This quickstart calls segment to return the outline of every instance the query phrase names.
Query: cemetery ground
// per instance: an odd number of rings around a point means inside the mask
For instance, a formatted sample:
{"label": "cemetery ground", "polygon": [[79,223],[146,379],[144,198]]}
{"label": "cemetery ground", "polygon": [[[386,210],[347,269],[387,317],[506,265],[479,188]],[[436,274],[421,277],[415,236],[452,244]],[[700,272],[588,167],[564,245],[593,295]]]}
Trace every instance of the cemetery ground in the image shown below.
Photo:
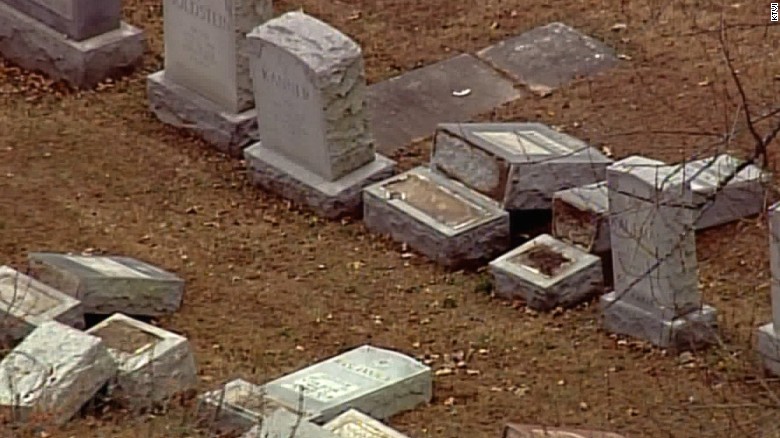
{"label": "cemetery ground", "polygon": [[[719,309],[724,345],[706,351],[674,355],[632,340],[621,340],[601,332],[596,304],[541,315],[489,297],[487,272],[446,272],[399,246],[367,233],[359,221],[323,222],[249,186],[241,162],[230,160],[156,121],[145,101],[145,75],[161,67],[161,1],[125,0],[125,20],[147,31],[151,48],[143,70],[91,92],[75,93],[6,64],[0,72],[0,253],[5,264],[24,269],[28,251],[88,251],[132,256],[172,271],[188,281],[182,311],[157,323],[190,338],[200,370],[201,390],[212,389],[237,376],[259,384],[365,342],[430,359],[436,373],[433,405],[394,417],[389,424],[412,437],[497,437],[505,420],[614,430],[632,436],[717,437],[780,436],[780,383],[759,373],[752,346],[754,329],[770,319],[767,233],[764,218],[752,218],[700,233],[697,242],[703,300]],[[621,158],[636,153],[676,163],[697,153],[712,154],[719,134],[729,128],[740,101],[723,62],[718,37],[721,2],[623,2],[616,0],[556,2],[553,7],[540,0],[317,1],[278,1],[275,14],[300,7],[347,33],[363,47],[370,83],[467,51],[474,52],[498,40],[553,21],[561,21],[608,43],[624,56],[623,65],[594,80],[577,82],[545,98],[529,95],[479,119],[540,121],[557,127]],[[780,86],[777,28],[769,28],[766,2],[744,2],[725,5],[729,44],[756,115],[775,104]],[[187,407],[172,407],[169,414],[132,418],[109,406],[69,425],[60,436],[196,436],[185,418]],[[429,138],[397,153],[403,170],[428,160]],[[741,132],[728,150],[745,153],[752,145],[740,118],[736,125]]]}

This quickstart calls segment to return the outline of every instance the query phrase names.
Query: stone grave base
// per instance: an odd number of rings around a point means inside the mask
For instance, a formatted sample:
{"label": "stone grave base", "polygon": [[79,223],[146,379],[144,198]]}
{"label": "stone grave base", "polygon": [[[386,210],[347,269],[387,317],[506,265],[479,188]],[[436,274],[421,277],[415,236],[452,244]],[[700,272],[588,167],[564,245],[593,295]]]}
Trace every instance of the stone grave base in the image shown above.
{"label": "stone grave base", "polygon": [[340,437],[349,437],[353,436],[362,437],[401,438],[409,438],[379,421],[355,409],[350,409],[323,425],[323,429],[331,432]]}
{"label": "stone grave base", "polygon": [[63,34],[52,29],[44,24],[6,4],[0,2],[0,56],[28,70],[41,71],[55,80],[63,80],[78,88],[91,88],[108,77],[117,76],[133,68],[140,62],[145,49],[145,40],[142,30],[122,22],[120,28],[83,41],[76,41],[69,39]]}
{"label": "stone grave base", "polygon": [[307,207],[321,217],[333,219],[349,215],[359,217],[361,210],[361,192],[364,187],[392,176],[395,168],[395,162],[377,153],[375,160],[335,181],[329,181],[293,162],[277,152],[264,147],[259,142],[246,149],[244,153],[250,178],[253,183],[262,189],[291,201],[300,206]]}
{"label": "stone grave base", "polygon": [[757,331],[757,345],[759,354],[764,368],[776,376],[780,376],[780,335],[774,332],[774,323],[769,323],[760,327]]}
{"label": "stone grave base", "polygon": [[[455,269],[488,260],[505,251],[509,244],[510,222],[508,213],[500,208],[496,202],[454,181],[421,166],[367,188],[363,193],[364,211],[364,222],[367,229],[374,233],[389,235],[395,241],[402,242],[443,266]],[[392,188],[409,180],[419,182],[407,188]]]}
{"label": "stone grave base", "polygon": [[600,302],[604,319],[604,329],[611,333],[626,335],[647,341],[659,347],[680,351],[705,346],[714,342],[717,335],[717,310],[711,306],[705,305],[700,309],[673,320],[663,319],[659,316],[623,300],[618,300],[614,291],[602,296]]}
{"label": "stone grave base", "polygon": [[151,110],[159,120],[166,124],[179,128],[190,130],[220,151],[236,158],[243,158],[242,152],[245,147],[257,140],[257,117],[255,109],[248,110],[238,114],[226,112],[209,100],[186,88],[166,79],[164,69],[147,77],[147,96]]}
{"label": "stone grave base", "polygon": [[235,379],[225,384],[221,388],[204,393],[198,398],[197,419],[199,426],[210,429],[221,436],[231,436],[245,432],[260,422],[267,412],[279,406],[265,398],[265,392],[262,386],[251,383],[242,379]]}
{"label": "stone grave base", "polygon": [[359,435],[338,435],[315,424],[301,419],[300,415],[291,412],[285,409],[281,408],[276,410],[264,417],[261,425],[255,427],[244,435],[242,438],[327,438],[340,438],[346,436],[361,436]]}

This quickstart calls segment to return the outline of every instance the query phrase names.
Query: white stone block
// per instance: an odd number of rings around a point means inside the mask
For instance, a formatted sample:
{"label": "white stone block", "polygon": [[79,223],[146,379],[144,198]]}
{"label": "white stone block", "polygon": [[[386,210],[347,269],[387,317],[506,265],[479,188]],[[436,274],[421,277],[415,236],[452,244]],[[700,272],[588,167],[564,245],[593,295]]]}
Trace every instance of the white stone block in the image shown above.
{"label": "white stone block", "polygon": [[88,330],[87,333],[100,338],[118,365],[118,373],[111,386],[111,396],[113,400],[135,407],[146,407],[163,402],[175,395],[194,389],[198,382],[196,365],[190,345],[187,339],[179,335],[117,313]]}
{"label": "white stone block", "polygon": [[248,438],[338,438],[338,436],[325,429],[318,425],[312,423],[285,409],[277,409],[265,417],[261,425],[246,435],[244,436]]}
{"label": "white stone block", "polygon": [[3,318],[0,322],[0,341],[9,342],[17,341],[25,337],[37,327],[45,322],[54,320],[79,329],[83,329],[85,324],[82,304],[74,298],[15,270],[7,266],[0,266],[0,314]]}
{"label": "white stone block", "polygon": [[72,418],[116,373],[117,365],[99,338],[88,334],[55,321],[50,321],[42,324],[0,362],[0,405],[8,408],[13,406],[22,421],[35,421],[36,425],[62,425]]}
{"label": "white stone block", "polygon": [[336,437],[343,438],[408,438],[407,436],[372,418],[355,409],[350,409],[324,425],[323,428],[333,433]]}
{"label": "white stone block", "polygon": [[207,392],[199,397],[198,415],[199,421],[213,429],[220,434],[227,435],[238,433],[243,433],[262,421],[264,415],[280,407],[265,398],[265,391],[261,385],[257,385],[242,379],[236,379],[224,384],[221,388]]}

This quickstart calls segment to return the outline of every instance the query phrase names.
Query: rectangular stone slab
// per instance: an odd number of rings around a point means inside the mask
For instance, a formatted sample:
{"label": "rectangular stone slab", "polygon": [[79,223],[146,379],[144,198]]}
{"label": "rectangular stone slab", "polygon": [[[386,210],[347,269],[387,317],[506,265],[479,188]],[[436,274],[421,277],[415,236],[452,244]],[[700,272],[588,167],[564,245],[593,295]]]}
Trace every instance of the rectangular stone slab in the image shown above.
{"label": "rectangular stone slab", "polygon": [[552,234],[558,238],[578,245],[593,253],[602,254],[611,250],[609,235],[608,202],[608,191],[606,181],[595,183],[556,192],[553,196],[553,204],[552,213],[553,217],[552,228]]}
{"label": "rectangular stone slab", "polygon": [[559,427],[551,427],[540,425],[532,425],[512,423],[508,423],[505,427],[501,438],[626,438],[622,435],[611,432],[593,430],[577,428]]}
{"label": "rectangular stone slab", "polygon": [[[490,67],[469,54],[462,54],[444,61],[404,73],[399,76],[369,86],[368,99],[371,121],[371,131],[376,141],[377,151],[388,155],[412,142],[432,135],[440,122],[466,122],[476,115],[488,112],[505,103],[521,98],[523,94],[508,81]],[[453,93],[471,90],[465,97],[456,97]]]}
{"label": "rectangular stone slab", "polygon": [[[383,419],[430,401],[432,397],[432,374],[430,368],[409,357],[397,352],[365,345],[280,378],[263,385],[266,397],[293,412],[301,412],[305,419],[320,424],[328,421],[350,408],[358,409],[375,418]],[[303,403],[299,402],[303,387]]]}
{"label": "rectangular stone slab", "polygon": [[0,406],[7,408],[14,406],[22,421],[33,420],[39,428],[48,425],[61,426],[72,418],[116,373],[117,365],[99,338],[55,321],[49,321],[42,324],[0,362]]}
{"label": "rectangular stone slab", "polygon": [[322,427],[326,430],[332,432],[334,436],[341,438],[408,438],[407,436],[372,418],[355,409],[350,409],[327,423]]}
{"label": "rectangular stone slab", "polygon": [[12,6],[21,12],[47,25],[56,31],[65,34],[69,38],[79,42],[119,28],[121,16],[121,0],[0,0]]}
{"label": "rectangular stone slab", "polygon": [[135,68],[140,62],[146,46],[142,30],[122,22],[118,28],[83,41],[75,41],[8,5],[0,1],[0,54],[4,59],[29,70],[42,72],[55,80],[62,80],[77,88],[91,88],[109,77],[118,77]]}
{"label": "rectangular stone slab", "polygon": [[87,333],[100,338],[118,365],[118,373],[111,386],[111,397],[113,401],[138,408],[151,406],[165,401],[177,394],[193,389],[198,381],[195,360],[188,340],[182,336],[134,319],[120,313],[116,313],[88,330]]}
{"label": "rectangular stone slab", "polygon": [[262,423],[256,431],[251,431],[244,437],[251,438],[337,438],[339,437],[318,425],[302,419],[297,415],[285,409],[277,409],[265,417]]}
{"label": "rectangular stone slab", "polygon": [[613,50],[601,42],[581,33],[565,24],[556,22],[530,30],[520,35],[499,42],[478,52],[477,56],[499,69],[538,94],[546,94],[580,77],[589,77],[617,65],[618,60]]}
{"label": "rectangular stone slab", "polygon": [[7,266],[0,266],[0,305],[2,316],[0,324],[0,341],[10,342],[17,341],[25,337],[37,327],[45,322],[54,320],[79,329],[84,329],[83,306],[78,300],[60,291],[38,281]]}
{"label": "rectangular stone slab", "polygon": [[265,398],[265,391],[261,385],[257,385],[242,379],[235,379],[225,384],[222,388],[207,392],[199,397],[197,420],[206,427],[213,427],[217,433],[224,435],[246,432],[262,420],[263,416],[270,411],[279,407]]}
{"label": "rectangular stone slab", "polygon": [[478,263],[487,260],[504,251],[509,245],[509,214],[500,208],[496,202],[460,184],[421,166],[366,188],[363,193],[364,207],[364,223],[371,232],[388,235],[395,240],[404,243],[442,265],[451,268]]}
{"label": "rectangular stone slab", "polygon": [[82,301],[85,313],[109,315],[118,312],[132,315],[157,316],[172,313],[180,308],[184,289],[184,280],[173,274],[141,261],[129,257],[109,256],[82,256],[52,253],[30,253],[28,256],[31,276]]}

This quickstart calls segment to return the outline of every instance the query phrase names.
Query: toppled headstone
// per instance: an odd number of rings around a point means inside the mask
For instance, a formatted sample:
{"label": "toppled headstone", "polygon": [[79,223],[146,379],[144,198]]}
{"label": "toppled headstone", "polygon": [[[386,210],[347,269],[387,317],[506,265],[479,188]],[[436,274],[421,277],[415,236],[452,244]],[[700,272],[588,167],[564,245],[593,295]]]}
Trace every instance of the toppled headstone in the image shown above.
{"label": "toppled headstone", "polygon": [[171,273],[144,262],[129,257],[109,256],[85,256],[51,253],[32,253],[28,255],[30,275],[44,283],[78,299],[83,303],[84,312],[89,314],[110,315],[116,312],[139,316],[158,316],[172,313],[178,310],[181,305],[184,288],[184,280]]}
{"label": "toppled headstone", "polygon": [[327,423],[322,427],[326,430],[332,432],[334,436],[341,438],[409,438],[384,424],[370,417],[355,409],[350,409]]}
{"label": "toppled headstone", "polygon": [[117,366],[100,339],[55,321],[48,321],[39,326],[0,362],[0,406],[18,416],[14,421],[33,421],[42,426],[48,424],[58,426],[66,423],[115,375]]}
{"label": "toppled headstone", "polygon": [[363,57],[360,47],[351,39],[331,26],[301,12],[289,12],[254,29],[247,37],[254,86],[260,141],[244,151],[251,180],[259,187],[311,209],[320,216],[330,218],[360,214],[362,188],[392,175],[395,162],[375,153],[369,128],[365,97],[366,88]]}
{"label": "toppled headstone", "polygon": [[535,28],[520,35],[499,42],[478,52],[477,56],[526,86],[535,93],[545,95],[577,78],[593,76],[617,65],[618,59],[612,49],[601,42],[562,23],[556,22]]}
{"label": "toppled headstone", "polygon": [[770,254],[772,321],[760,327],[757,331],[757,341],[759,353],[763,366],[773,374],[780,376],[780,203],[776,203],[770,207],[768,211]]}
{"label": "toppled headstone", "polygon": [[262,424],[251,431],[243,437],[248,438],[339,438],[338,436],[325,429],[302,418],[297,414],[291,412],[285,409],[278,409],[263,418]]}
{"label": "toppled headstone", "polygon": [[79,329],[83,329],[85,325],[83,307],[78,300],[15,270],[7,266],[0,266],[0,341],[6,343],[18,341],[26,336],[36,328],[45,322],[54,320]]}
{"label": "toppled headstone", "polygon": [[0,56],[26,69],[41,71],[55,80],[63,80],[75,87],[90,88],[107,78],[119,75],[139,64],[145,48],[145,41],[142,31],[121,21],[121,0],[0,0]]}
{"label": "toppled headstone", "polygon": [[302,415],[303,419],[322,424],[351,408],[356,409],[380,420],[430,401],[432,397],[432,374],[430,368],[407,356],[394,351],[364,345],[268,383],[263,386],[267,398],[282,407]]}
{"label": "toppled headstone", "polygon": [[560,427],[550,427],[539,425],[530,425],[510,423],[505,426],[502,436],[502,438],[626,438],[622,435],[611,432],[583,429]]}
{"label": "toppled headstone", "polygon": [[227,435],[238,433],[243,433],[262,421],[263,416],[279,406],[265,398],[265,391],[261,385],[254,384],[242,379],[236,379],[227,383],[218,389],[207,392],[199,397],[198,416],[199,420],[220,434]]}
{"label": "toppled headstone", "polygon": [[612,160],[580,140],[538,123],[459,123],[455,124],[441,124],[436,131],[430,165],[432,169],[464,184],[470,188],[494,199],[506,210],[525,210],[550,209],[553,195],[557,191],[604,180],[606,167],[611,164]]}
{"label": "toppled headstone", "polygon": [[602,296],[601,303],[606,331],[642,339],[662,348],[683,349],[692,348],[714,342],[717,334],[717,312],[713,307],[702,304],[698,284],[694,223],[697,210],[690,181],[681,170],[682,166],[648,165],[642,158],[630,157],[611,165],[607,172],[608,177],[610,224],[614,280],[614,291]]}
{"label": "toppled headstone", "polygon": [[222,152],[241,158],[243,149],[256,135],[257,121],[248,59],[241,53],[246,45],[246,35],[253,28],[270,19],[273,13],[272,0],[201,0],[196,3],[179,0],[163,0],[163,7],[165,58],[165,69],[147,77],[147,92],[151,111],[164,123],[189,130]]}
{"label": "toppled headstone", "polygon": [[372,232],[391,236],[396,241],[403,242],[443,266],[455,268],[491,259],[505,250],[509,245],[510,226],[508,213],[500,208],[493,200],[459,183],[421,166],[368,187],[364,191],[364,221],[366,228]]}
{"label": "toppled headstone", "polygon": [[606,180],[595,183],[556,192],[553,197],[552,216],[552,233],[555,237],[577,245],[592,253],[599,254],[610,252],[611,248],[609,236],[609,219],[608,190]]}
{"label": "toppled headstone", "polygon": [[601,260],[595,256],[546,234],[543,234],[492,261],[489,266],[495,282],[495,294],[500,297],[512,299],[521,298],[525,300],[529,308],[546,311],[559,307],[571,307],[584,301],[597,294],[603,293],[603,278]]}
{"label": "toppled headstone", "polygon": [[193,389],[197,383],[197,371],[194,357],[187,339],[179,335],[117,313],[89,329],[87,333],[102,339],[103,343],[118,365],[118,372],[111,385],[110,392],[112,399],[121,403],[135,407],[146,407],[166,401],[173,396]]}

